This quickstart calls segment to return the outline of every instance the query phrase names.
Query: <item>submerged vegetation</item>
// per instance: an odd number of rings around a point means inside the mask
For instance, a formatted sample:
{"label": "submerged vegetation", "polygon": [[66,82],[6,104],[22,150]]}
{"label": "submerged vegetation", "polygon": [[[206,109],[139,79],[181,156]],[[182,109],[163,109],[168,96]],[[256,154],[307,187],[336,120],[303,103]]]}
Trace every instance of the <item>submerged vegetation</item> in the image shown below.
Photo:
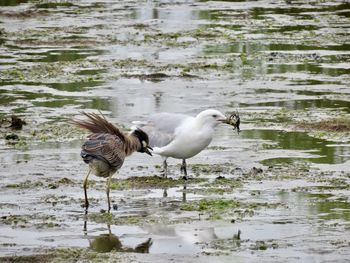
{"label": "submerged vegetation", "polygon": [[301,122],[296,124],[296,127],[303,129],[310,130],[326,131],[333,132],[350,132],[350,118],[337,118],[333,119],[328,119],[316,122]]}
{"label": "submerged vegetation", "polygon": [[[114,180],[111,184],[111,189],[120,190],[135,189],[146,188],[144,189],[155,188],[164,188],[182,186],[185,184],[197,184],[206,181],[204,178],[199,178],[191,179],[188,181],[181,179],[166,178],[159,176],[149,176],[145,177],[129,177],[126,179],[118,179]],[[144,167],[139,167],[142,169]]]}

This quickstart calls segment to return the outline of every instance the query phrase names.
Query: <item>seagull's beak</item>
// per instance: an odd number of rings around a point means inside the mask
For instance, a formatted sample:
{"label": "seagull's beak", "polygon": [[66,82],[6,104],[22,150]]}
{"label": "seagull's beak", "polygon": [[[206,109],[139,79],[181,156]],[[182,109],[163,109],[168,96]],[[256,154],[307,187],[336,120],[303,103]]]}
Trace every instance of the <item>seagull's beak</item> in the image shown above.
{"label": "seagull's beak", "polygon": [[217,120],[222,123],[227,123],[227,121],[228,121],[226,117],[224,117],[222,118]]}
{"label": "seagull's beak", "polygon": [[144,149],[144,152],[151,156],[152,156],[152,154],[149,150],[149,149],[152,150],[153,150],[153,148],[147,145]]}

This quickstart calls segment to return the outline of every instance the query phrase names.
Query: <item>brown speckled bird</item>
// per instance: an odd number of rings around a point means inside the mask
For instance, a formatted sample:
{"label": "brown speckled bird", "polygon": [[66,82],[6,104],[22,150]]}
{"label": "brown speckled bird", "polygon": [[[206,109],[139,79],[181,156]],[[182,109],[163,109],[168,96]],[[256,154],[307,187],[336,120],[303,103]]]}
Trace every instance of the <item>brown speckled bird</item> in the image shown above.
{"label": "brown speckled bird", "polygon": [[89,164],[89,171],[84,181],[85,208],[87,209],[89,205],[87,194],[87,186],[88,178],[91,172],[97,176],[107,178],[106,190],[108,205],[108,212],[111,208],[109,195],[110,189],[110,181],[113,174],[122,167],[125,157],[130,156],[134,151],[145,153],[152,155],[149,150],[150,149],[148,135],[140,129],[136,129],[129,133],[123,133],[115,126],[106,120],[105,116],[92,113],[81,112],[88,118],[85,120],[71,120],[77,126],[88,130],[93,133],[88,136],[88,140],[82,145],[81,157],[85,163]]}

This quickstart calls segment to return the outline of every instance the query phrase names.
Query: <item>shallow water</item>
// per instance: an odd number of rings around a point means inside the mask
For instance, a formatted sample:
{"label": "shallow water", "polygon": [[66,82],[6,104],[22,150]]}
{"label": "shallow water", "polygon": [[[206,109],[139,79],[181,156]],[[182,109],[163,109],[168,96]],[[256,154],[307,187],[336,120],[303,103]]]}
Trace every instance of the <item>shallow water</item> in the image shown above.
{"label": "shallow water", "polygon": [[[33,1],[1,1],[0,48],[0,118],[16,113],[28,123],[19,133],[24,145],[10,146],[4,139],[0,140],[1,184],[0,255],[19,255],[40,253],[48,248],[67,247],[81,247],[93,250],[92,241],[106,238],[113,243],[101,247],[132,253],[135,260],[160,262],[172,259],[203,262],[213,257],[219,262],[229,262],[234,257],[243,262],[264,261],[343,262],[349,258],[349,182],[350,144],[348,135],[333,136],[323,132],[307,132],[295,129],[290,123],[296,121],[310,122],[349,115],[350,103],[350,45],[348,37],[350,5],[343,1],[148,1],[84,1],[41,4]],[[67,120],[81,111],[102,110],[113,122],[129,128],[132,120],[142,119],[155,112],[165,111],[186,113],[193,115],[206,108],[217,108],[226,113],[239,110],[242,122],[240,135],[226,127],[219,127],[211,147],[189,160],[190,172],[211,182],[219,175],[242,183],[239,187],[227,190],[223,184],[214,189],[201,184],[171,187],[114,189],[111,196],[120,209],[113,211],[112,223],[99,212],[105,206],[104,182],[94,178],[89,194],[92,199],[91,217],[86,216],[80,205],[83,199],[81,183],[87,169],[79,158],[79,148],[85,135],[66,127]],[[136,154],[126,161],[119,174],[120,178],[158,175],[161,158]],[[181,209],[183,204],[195,202],[203,198],[238,200],[252,207],[238,207],[234,212],[225,210],[221,219],[211,212],[186,211]],[[179,177],[179,161],[170,159],[171,176]],[[149,248],[135,249],[150,238]],[[251,172],[253,167],[263,168],[263,174]],[[58,183],[61,178],[69,178],[73,183]],[[197,164],[210,164],[214,171],[205,166],[198,169]],[[2,127],[1,134],[13,132]],[[241,233],[240,239],[234,238],[239,229]],[[151,254],[162,254],[154,259]]]}

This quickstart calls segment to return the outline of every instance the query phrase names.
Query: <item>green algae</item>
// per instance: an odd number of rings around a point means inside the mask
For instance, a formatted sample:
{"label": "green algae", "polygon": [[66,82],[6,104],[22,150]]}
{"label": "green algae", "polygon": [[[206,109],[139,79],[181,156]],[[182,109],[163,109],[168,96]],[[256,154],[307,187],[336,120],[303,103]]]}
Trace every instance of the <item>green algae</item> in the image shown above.
{"label": "green algae", "polygon": [[56,249],[49,249],[44,252],[46,253],[40,253],[32,255],[20,256],[6,256],[0,257],[1,262],[8,263],[18,262],[19,263],[37,262],[48,263],[56,263],[67,262],[67,263],[84,262],[91,263],[96,262],[100,263],[105,262],[130,262],[133,260],[132,256],[123,255],[114,251],[107,253],[99,253],[94,251],[90,249],[74,248],[58,248]]}
{"label": "green algae", "polygon": [[228,188],[232,190],[233,189],[242,187],[243,184],[241,178],[233,178],[217,177],[216,179],[205,184],[203,185],[209,187],[221,187]]}
{"label": "green algae", "polygon": [[37,8],[50,8],[67,7],[72,7],[75,5],[72,3],[68,2],[64,1],[66,2],[51,2],[43,3],[39,3],[34,6]]}
{"label": "green algae", "polygon": [[12,215],[3,216],[0,218],[0,222],[3,224],[12,225],[14,226],[25,227],[29,222],[28,218],[24,216],[12,214]]}
{"label": "green algae", "polygon": [[328,119],[324,120],[315,122],[302,122],[296,123],[296,127],[299,128],[307,130],[318,130],[323,132],[324,133],[318,134],[318,137],[324,137],[325,134],[326,136],[326,132],[350,132],[350,118],[344,117],[340,117],[342,118]]}
{"label": "green algae", "polygon": [[185,184],[197,184],[202,182],[206,180],[205,179],[197,178],[192,179],[188,181],[181,179],[165,178],[157,176],[147,176],[145,177],[130,177],[126,179],[116,179],[111,182],[111,189],[118,190],[123,190],[136,188],[165,188],[172,187],[181,186]]}
{"label": "green algae", "polygon": [[201,199],[203,200],[183,203],[180,207],[180,210],[187,211],[195,211],[208,213],[211,219],[221,219],[221,216],[223,212],[227,212],[227,210],[231,210],[240,207],[240,203],[236,200],[213,199],[212,199]]}
{"label": "green algae", "polygon": [[137,225],[146,222],[146,219],[141,216],[116,216],[111,213],[103,213],[99,212],[101,213],[88,213],[88,217],[89,221],[92,221],[98,223],[106,223],[112,225]]}
{"label": "green algae", "polygon": [[32,182],[34,181],[27,180],[25,181],[20,183],[8,184],[4,186],[7,188],[14,188],[25,189],[34,188],[43,187],[44,185],[44,183],[40,181]]}

